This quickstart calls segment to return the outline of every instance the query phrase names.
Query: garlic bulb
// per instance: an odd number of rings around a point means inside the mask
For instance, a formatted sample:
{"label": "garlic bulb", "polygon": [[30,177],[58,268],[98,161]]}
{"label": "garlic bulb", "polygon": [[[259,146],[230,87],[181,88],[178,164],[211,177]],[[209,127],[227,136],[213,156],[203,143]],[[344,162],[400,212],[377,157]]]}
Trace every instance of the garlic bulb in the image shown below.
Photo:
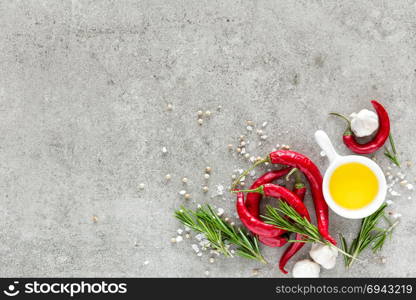
{"label": "garlic bulb", "polygon": [[364,109],[357,113],[354,113],[350,115],[351,119],[351,128],[354,134],[358,137],[363,137],[368,136],[375,132],[378,129],[379,125],[378,115],[374,112],[366,109]]}
{"label": "garlic bulb", "polygon": [[327,245],[317,244],[319,243],[314,243],[309,253],[311,257],[316,263],[320,264],[323,268],[328,269],[333,269],[336,263],[336,259],[338,255],[338,251],[334,248]]}
{"label": "garlic bulb", "polygon": [[292,271],[292,274],[294,278],[319,278],[320,268],[320,266],[316,263],[308,259],[304,259],[297,262],[295,264]]}

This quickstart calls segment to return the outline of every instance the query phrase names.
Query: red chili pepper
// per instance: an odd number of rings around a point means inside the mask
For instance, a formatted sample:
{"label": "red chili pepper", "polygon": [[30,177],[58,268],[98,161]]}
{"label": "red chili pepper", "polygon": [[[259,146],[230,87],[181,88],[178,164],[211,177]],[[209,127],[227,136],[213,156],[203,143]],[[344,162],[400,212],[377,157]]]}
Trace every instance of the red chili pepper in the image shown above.
{"label": "red chili pepper", "polygon": [[373,99],[371,102],[378,115],[379,121],[379,128],[374,138],[370,141],[364,144],[358,143],[351,129],[350,120],[344,116],[336,113],[330,113],[333,115],[340,117],[344,119],[348,122],[348,126],[346,130],[343,135],[343,141],[346,146],[352,151],[358,154],[368,154],[373,153],[380,149],[385,143],[389,136],[390,132],[390,122],[388,114],[384,107],[378,102]]}
{"label": "red chili pepper", "polygon": [[328,230],[329,225],[328,206],[323,197],[322,186],[323,181],[322,176],[318,168],[308,157],[296,152],[288,150],[279,150],[269,154],[267,158],[264,160],[274,164],[282,164],[297,168],[304,173],[308,180],[310,185],[315,208],[316,215],[319,231],[325,239],[335,245],[336,243],[335,239],[330,236]]}
{"label": "red chili pepper", "polygon": [[[250,189],[255,189],[264,184],[273,182],[273,181],[278,179],[288,174],[292,168],[283,168],[285,169],[271,171],[264,174],[260,177],[251,185]],[[259,213],[260,202],[262,195],[258,193],[248,193],[246,197],[245,206],[250,214],[255,218],[260,219],[260,211]],[[287,243],[287,238],[279,236],[271,237],[266,237],[259,234],[259,241],[267,246],[272,247],[280,247]]]}
{"label": "red chili pepper", "polygon": [[[283,168],[285,169],[271,171],[264,174],[260,177],[251,185],[250,189],[255,189],[264,184],[273,182],[273,181],[278,179],[288,174],[292,168]],[[262,195],[258,193],[247,193],[245,204],[248,210],[254,217],[259,218],[260,216],[259,208],[260,200],[262,199]]]}
{"label": "red chili pepper", "polygon": [[260,242],[261,242],[265,245],[271,247],[280,247],[284,246],[287,242],[287,241],[286,237],[281,236],[273,237],[258,236]]}
{"label": "red chili pepper", "polygon": [[253,190],[242,190],[238,193],[245,192],[251,192],[260,193],[266,196],[284,200],[286,202],[296,210],[300,215],[310,221],[310,217],[307,209],[303,202],[299,198],[296,194],[284,187],[278,185],[272,184],[265,184]]}
{"label": "red chili pepper", "polygon": [[237,192],[237,200],[236,204],[237,212],[243,224],[251,231],[255,234],[265,237],[276,237],[286,232],[285,230],[280,229],[273,225],[267,224],[254,216],[250,213],[244,203],[244,192]]}
{"label": "red chili pepper", "polygon": [[[286,274],[288,273],[284,268],[289,260],[303,247],[305,243],[301,242],[292,242],[282,255],[279,262],[279,269],[280,269],[282,273]],[[300,179],[298,174],[300,173],[298,171],[297,174],[297,178],[293,191],[299,198],[302,202],[304,198],[307,190],[304,184]],[[302,235],[297,233],[295,237],[295,240],[302,240],[303,236]]]}

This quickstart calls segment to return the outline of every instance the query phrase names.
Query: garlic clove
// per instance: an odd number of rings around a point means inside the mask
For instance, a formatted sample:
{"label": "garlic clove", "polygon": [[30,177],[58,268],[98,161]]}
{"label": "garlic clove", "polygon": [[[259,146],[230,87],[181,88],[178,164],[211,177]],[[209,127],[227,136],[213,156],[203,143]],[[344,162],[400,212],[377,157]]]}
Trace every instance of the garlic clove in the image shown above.
{"label": "garlic clove", "polygon": [[314,243],[309,253],[311,257],[316,263],[320,264],[323,268],[328,269],[333,269],[336,263],[336,259],[338,255],[338,251],[334,248],[327,245],[325,245]]}
{"label": "garlic clove", "polygon": [[378,116],[375,112],[365,109],[364,109],[357,113],[353,113],[350,115],[351,119],[351,128],[354,134],[358,137],[363,137],[368,136],[372,134],[378,129],[379,125],[379,121]]}
{"label": "garlic clove", "polygon": [[294,278],[319,278],[320,270],[320,265],[308,259],[304,259],[297,262],[295,264],[292,271],[292,274]]}

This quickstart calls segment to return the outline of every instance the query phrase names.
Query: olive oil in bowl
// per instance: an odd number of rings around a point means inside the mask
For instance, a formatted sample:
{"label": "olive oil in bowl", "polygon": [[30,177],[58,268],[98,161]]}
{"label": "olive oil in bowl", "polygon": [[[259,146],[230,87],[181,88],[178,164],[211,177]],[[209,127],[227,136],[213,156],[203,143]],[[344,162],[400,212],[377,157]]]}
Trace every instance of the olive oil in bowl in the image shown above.
{"label": "olive oil in bowl", "polygon": [[371,169],[365,165],[357,162],[353,162],[347,163],[341,165],[334,170],[329,181],[329,189],[332,199],[340,206],[352,210],[360,209],[370,204],[377,196],[379,189],[379,183],[377,177]]}

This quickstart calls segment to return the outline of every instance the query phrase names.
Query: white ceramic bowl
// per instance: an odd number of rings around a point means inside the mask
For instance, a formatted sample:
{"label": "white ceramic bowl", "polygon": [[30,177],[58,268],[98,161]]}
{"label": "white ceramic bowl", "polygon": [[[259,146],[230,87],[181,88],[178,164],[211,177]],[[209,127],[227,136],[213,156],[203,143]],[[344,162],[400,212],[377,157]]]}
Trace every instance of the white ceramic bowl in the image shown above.
{"label": "white ceramic bowl", "polygon": [[[366,157],[356,155],[340,156],[335,150],[329,138],[325,132],[319,129],[315,134],[315,139],[328,158],[330,164],[324,175],[323,182],[323,191],[324,197],[329,207],[337,214],[346,218],[353,219],[358,219],[366,217],[372,214],[381,206],[385,199],[387,190],[386,180],[383,172],[379,166],[372,160]],[[329,181],[334,171],[340,166],[347,163],[351,163],[353,162],[360,163],[371,169],[377,178],[379,185],[378,193],[372,202],[363,208],[357,209],[347,209],[337,204],[333,199],[329,191]]]}

